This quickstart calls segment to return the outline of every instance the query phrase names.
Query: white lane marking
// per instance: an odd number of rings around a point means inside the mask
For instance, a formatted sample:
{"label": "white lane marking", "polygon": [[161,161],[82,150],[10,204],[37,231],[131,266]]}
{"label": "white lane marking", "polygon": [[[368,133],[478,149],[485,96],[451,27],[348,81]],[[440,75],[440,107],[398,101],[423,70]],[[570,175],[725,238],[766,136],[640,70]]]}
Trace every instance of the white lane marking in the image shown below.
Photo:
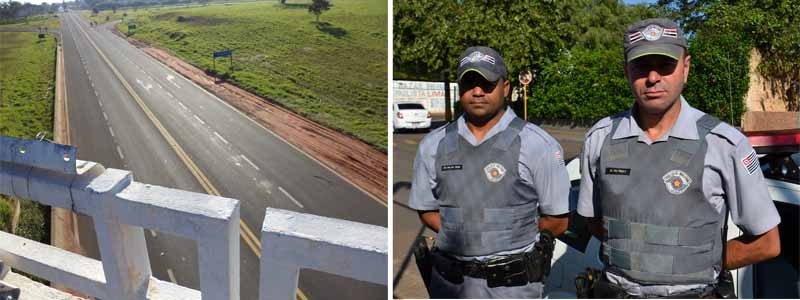
{"label": "white lane marking", "polygon": [[[98,90],[94,90],[94,95],[95,93],[96,97],[99,97],[99,95],[97,91]],[[102,107],[102,104],[101,105]]]}
{"label": "white lane marking", "polygon": [[160,83],[156,83],[156,85],[159,89],[163,89],[162,85]]}
{"label": "white lane marking", "polygon": [[167,269],[167,272],[171,282],[174,284],[177,284],[177,281],[173,272],[171,269]]}
{"label": "white lane marking", "polygon": [[230,143],[219,134],[215,131],[214,134],[221,140],[226,144],[228,144]]}
{"label": "white lane marking", "polygon": [[166,92],[166,93],[170,98],[174,98],[173,94],[169,92]]}
{"label": "white lane marking", "polygon": [[257,166],[250,160],[244,155],[240,155],[243,159],[251,165],[254,169],[259,170],[261,169]]}
{"label": "white lane marking", "polygon": [[278,189],[280,191],[285,194],[288,198],[301,208],[304,208],[304,206],[300,203],[284,189],[283,188],[279,186]]}
{"label": "white lane marking", "polygon": [[90,79],[89,77],[91,86],[94,90],[95,86],[93,82],[92,80],[91,82],[91,77]]}
{"label": "white lane marking", "polygon": [[[240,115],[245,119],[250,121],[255,125],[261,128],[297,151],[339,177],[375,201],[387,207],[388,203],[381,200],[376,196],[368,192],[348,178],[343,175],[329,166],[321,162],[320,160],[289,142],[284,138],[277,134],[243,112],[236,108],[226,101],[221,99],[210,92],[193,81],[181,75],[182,80],[194,86],[198,89],[229,108]],[[177,72],[163,64],[160,64],[170,72],[178,75]]]}
{"label": "white lane marking", "polygon": [[157,235],[155,231],[151,229],[152,230],[149,230],[152,236],[153,237],[157,237]]}
{"label": "white lane marking", "polygon": [[108,128],[109,128],[110,133],[113,138],[115,135],[112,127],[109,126]]}
{"label": "white lane marking", "polygon": [[119,155],[121,159],[124,159],[124,156],[122,152],[120,147],[118,145],[116,148]]}
{"label": "white lane marking", "polygon": [[167,75],[166,78],[166,79],[178,88],[181,88],[177,83],[173,81],[175,78],[175,77],[171,75]]}
{"label": "white lane marking", "polygon": [[104,112],[103,111],[103,116],[106,121],[108,121],[108,118],[106,113]]}
{"label": "white lane marking", "polygon": [[194,118],[199,122],[204,125],[205,125],[205,122],[196,115],[194,115]]}
{"label": "white lane marking", "polygon": [[98,99],[98,103],[100,107],[104,107],[103,106],[102,102]]}
{"label": "white lane marking", "polygon": [[149,90],[152,88],[152,84],[146,84],[141,80],[137,78],[136,80],[137,84],[138,84],[144,88],[149,94]]}
{"label": "white lane marking", "polygon": [[181,102],[179,102],[179,104],[183,109],[188,110],[188,108]]}

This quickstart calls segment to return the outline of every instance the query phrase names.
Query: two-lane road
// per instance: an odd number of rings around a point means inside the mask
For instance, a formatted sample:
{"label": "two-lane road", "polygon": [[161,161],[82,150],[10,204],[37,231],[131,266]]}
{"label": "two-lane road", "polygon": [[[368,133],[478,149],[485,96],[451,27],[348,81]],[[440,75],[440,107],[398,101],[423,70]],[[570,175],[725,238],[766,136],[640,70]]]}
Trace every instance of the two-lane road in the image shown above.
{"label": "two-lane road", "polygon": [[[155,60],[103,27],[92,27],[76,13],[66,13],[62,19],[69,119],[73,144],[78,147],[78,154],[81,159],[101,162],[104,166],[132,170],[136,181],[205,193],[214,193],[240,200],[242,221],[241,268],[242,299],[255,299],[257,295],[258,275],[258,237],[266,207],[274,207],[383,226],[387,226],[387,206],[366,194],[238,111]],[[148,230],[147,238],[153,272],[156,277],[197,289],[199,280],[194,242]],[[331,295],[347,298],[369,299],[386,297],[385,287],[305,270],[300,275],[300,293],[312,299],[327,298]],[[80,238],[92,257],[98,257],[96,247],[88,238]],[[92,235],[91,226],[83,226],[81,236]]]}

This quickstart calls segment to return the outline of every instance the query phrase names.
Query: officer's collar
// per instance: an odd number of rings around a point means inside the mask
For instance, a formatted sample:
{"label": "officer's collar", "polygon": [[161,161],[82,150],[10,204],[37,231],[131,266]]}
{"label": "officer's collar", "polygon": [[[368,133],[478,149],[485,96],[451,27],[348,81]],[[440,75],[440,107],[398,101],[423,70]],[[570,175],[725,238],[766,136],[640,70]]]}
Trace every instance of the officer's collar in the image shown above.
{"label": "officer's collar", "polygon": [[489,131],[483,138],[479,144],[477,140],[467,126],[465,121],[466,115],[464,114],[457,119],[458,129],[458,133],[468,141],[472,146],[477,146],[493,137],[495,135],[507,129],[510,124],[514,119],[516,115],[510,107],[506,105],[505,110],[501,118]]}
{"label": "officer's collar", "polygon": [[[702,113],[689,105],[687,101],[681,95],[680,99],[681,103],[681,107],[678,118],[673,126],[670,130],[667,135],[662,136],[658,141],[665,141],[669,136],[682,139],[693,140],[699,139],[696,124],[697,120],[702,117]],[[623,113],[623,118],[620,122],[619,126],[611,139],[620,139],[638,136],[640,141],[649,141],[649,137],[647,137],[636,121],[632,114],[634,107]]]}

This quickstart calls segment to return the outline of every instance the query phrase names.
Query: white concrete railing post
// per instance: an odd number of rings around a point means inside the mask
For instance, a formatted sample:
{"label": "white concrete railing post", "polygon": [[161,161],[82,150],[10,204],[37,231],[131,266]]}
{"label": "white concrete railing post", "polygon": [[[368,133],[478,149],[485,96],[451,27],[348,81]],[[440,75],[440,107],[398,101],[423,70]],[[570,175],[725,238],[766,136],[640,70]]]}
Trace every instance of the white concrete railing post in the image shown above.
{"label": "white concrete railing post", "polygon": [[[143,229],[140,227],[123,224],[113,220],[102,218],[94,218],[94,224],[103,265],[109,297],[113,299],[138,300],[147,299],[148,286],[149,280],[152,274]],[[129,186],[134,181],[131,172],[122,170],[108,169],[98,176],[75,180],[78,187],[82,187],[83,201],[91,204],[95,210],[104,211],[114,216],[112,202],[106,200]]]}
{"label": "white concrete railing post", "polygon": [[152,278],[143,227],[193,240],[197,243],[202,296],[206,300],[239,300],[239,227],[240,217],[238,200],[155,186],[134,182],[130,171],[107,169],[96,163],[76,160],[76,148],[42,141],[26,140],[0,136],[0,194],[36,201],[42,204],[66,209],[92,217],[96,229],[102,262],[11,235],[0,233],[0,258],[13,267],[57,283],[65,283],[69,287],[102,299],[200,299],[199,292]]}
{"label": "white concrete railing post", "polygon": [[262,248],[259,300],[289,300],[294,298],[300,268],[307,268],[383,285],[387,285],[388,271],[386,267],[388,259],[388,229],[383,227],[271,208],[267,208],[262,229]]}
{"label": "white concrete railing post", "polygon": [[[203,294],[203,299],[221,299],[240,300],[240,289],[239,285],[240,279],[240,246],[239,237],[240,235],[238,222],[230,222],[215,235],[197,243],[199,263],[201,289]],[[232,219],[238,221],[240,217],[238,207],[232,214]],[[221,247],[218,245],[227,245],[227,247]]]}
{"label": "white concrete railing post", "polygon": [[[260,300],[271,299],[296,299],[296,287],[298,286],[299,270],[299,266],[295,264],[286,264],[281,258],[274,256],[262,256],[260,271]],[[265,245],[264,252],[269,252],[276,248],[270,245]]]}

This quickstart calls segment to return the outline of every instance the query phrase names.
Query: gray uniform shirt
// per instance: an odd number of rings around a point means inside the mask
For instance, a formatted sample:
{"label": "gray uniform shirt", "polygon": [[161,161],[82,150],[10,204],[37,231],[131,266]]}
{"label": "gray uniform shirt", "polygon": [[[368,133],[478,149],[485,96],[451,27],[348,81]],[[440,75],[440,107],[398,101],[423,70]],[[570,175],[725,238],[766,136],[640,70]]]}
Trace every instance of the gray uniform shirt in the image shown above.
{"label": "gray uniform shirt", "polygon": [[[519,177],[526,183],[535,188],[539,197],[539,213],[550,215],[560,215],[569,212],[568,196],[570,185],[563,159],[563,151],[559,143],[542,129],[528,122],[520,133]],[[412,179],[412,186],[409,198],[409,207],[418,210],[439,210],[438,200],[434,197],[433,190],[437,185],[435,165],[435,156],[438,145],[445,137],[445,125],[426,135],[421,142],[414,163],[414,173]],[[487,140],[507,128],[515,116],[514,112],[510,108],[506,108],[505,112],[498,123],[483,137],[482,142]],[[467,126],[463,115],[456,120],[458,127],[458,134],[474,146],[480,145]],[[502,252],[487,256],[458,257],[463,260],[475,260],[484,261],[498,256],[524,252],[532,249],[533,243],[525,247]]]}
{"label": "gray uniform shirt", "polygon": [[[721,213],[727,200],[732,220],[736,224],[748,235],[759,235],[776,226],[780,221],[780,217],[769,195],[760,167],[753,167],[754,150],[745,136],[732,126],[723,122],[713,129],[705,138],[708,146],[704,164],[704,171],[702,180],[704,197]],[[611,118],[607,117],[596,123],[587,133],[581,156],[581,183],[577,209],[579,214],[585,217],[602,217],[598,204],[602,201],[595,191],[595,172],[604,140],[611,130]],[[631,110],[625,112],[613,139],[638,136],[638,142],[649,144],[666,142],[670,136],[682,139],[698,139],[696,122],[704,113],[691,107],[681,95],[681,108],[678,119],[670,130],[656,141],[652,141],[642,130],[631,115]],[[636,295],[667,295],[704,287],[704,285],[643,286],[614,274],[612,269],[607,279],[625,288],[629,293]]]}

